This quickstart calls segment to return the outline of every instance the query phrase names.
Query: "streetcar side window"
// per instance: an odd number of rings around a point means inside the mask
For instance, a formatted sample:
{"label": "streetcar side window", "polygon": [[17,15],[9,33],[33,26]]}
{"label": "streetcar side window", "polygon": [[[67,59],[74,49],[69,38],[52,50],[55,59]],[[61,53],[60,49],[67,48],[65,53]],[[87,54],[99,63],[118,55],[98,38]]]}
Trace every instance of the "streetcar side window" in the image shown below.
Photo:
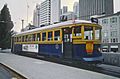
{"label": "streetcar side window", "polygon": [[32,41],[35,41],[35,34],[32,34]]}
{"label": "streetcar side window", "polygon": [[37,33],[37,37],[36,40],[39,41],[40,41],[40,33]]}
{"label": "streetcar side window", "polygon": [[19,42],[21,42],[21,37],[19,35]]}
{"label": "streetcar side window", "polygon": [[17,38],[17,43],[18,41],[18,36]]}
{"label": "streetcar side window", "polygon": [[24,42],[24,36],[22,36],[22,42]]}
{"label": "streetcar side window", "polygon": [[16,42],[18,42],[18,37],[16,37]]}
{"label": "streetcar side window", "polygon": [[28,40],[28,35],[26,35],[25,38],[25,42],[29,41]]}
{"label": "streetcar side window", "polygon": [[48,41],[52,41],[53,40],[52,37],[53,32],[51,31],[52,32],[48,32]]}
{"label": "streetcar side window", "polygon": [[73,36],[81,36],[81,27],[79,26],[77,26],[72,29],[74,29],[74,33]]}
{"label": "streetcar side window", "polygon": [[28,35],[28,41],[31,41],[32,39],[31,35]]}
{"label": "streetcar side window", "polygon": [[56,31],[55,30],[54,39],[54,40],[59,41],[60,39],[60,30]]}
{"label": "streetcar side window", "polygon": [[16,37],[16,42],[18,42],[18,37]]}
{"label": "streetcar side window", "polygon": [[19,38],[19,42],[21,42],[21,35]]}
{"label": "streetcar side window", "polygon": [[45,41],[46,39],[46,32],[42,33],[42,41]]}

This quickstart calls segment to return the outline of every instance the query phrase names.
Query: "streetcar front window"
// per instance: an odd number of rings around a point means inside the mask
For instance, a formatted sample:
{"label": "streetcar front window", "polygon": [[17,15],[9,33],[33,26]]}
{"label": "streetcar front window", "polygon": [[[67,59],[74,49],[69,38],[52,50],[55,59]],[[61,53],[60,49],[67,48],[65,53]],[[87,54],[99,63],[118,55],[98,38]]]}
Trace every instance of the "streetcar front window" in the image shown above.
{"label": "streetcar front window", "polygon": [[75,28],[74,26],[74,36],[81,36],[81,27],[80,26],[76,26]]}
{"label": "streetcar front window", "polygon": [[93,27],[87,26],[85,26],[84,29],[84,39],[87,40],[93,40]]}

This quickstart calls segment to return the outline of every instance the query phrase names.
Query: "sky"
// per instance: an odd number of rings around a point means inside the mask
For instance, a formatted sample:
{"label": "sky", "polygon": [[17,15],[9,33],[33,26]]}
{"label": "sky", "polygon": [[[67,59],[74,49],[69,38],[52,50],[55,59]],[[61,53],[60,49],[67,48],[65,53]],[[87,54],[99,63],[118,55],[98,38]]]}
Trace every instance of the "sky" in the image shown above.
{"label": "sky", "polygon": [[[44,1],[45,0],[0,0],[0,10],[1,10],[6,2],[8,4],[8,8],[9,8],[12,20],[14,24],[14,26],[13,30],[18,31],[16,32],[20,32],[22,25],[22,24],[21,20],[24,19],[24,28],[27,24],[27,5],[29,5],[28,12],[28,23],[32,23],[33,17],[33,12],[35,8],[35,6],[38,2],[40,5],[40,3]],[[61,0],[61,7],[65,5],[66,6],[68,6],[68,10],[71,11],[73,10],[73,6],[74,2],[78,2],[80,0]],[[119,11],[120,11],[120,0],[114,0],[114,11],[115,13]]]}

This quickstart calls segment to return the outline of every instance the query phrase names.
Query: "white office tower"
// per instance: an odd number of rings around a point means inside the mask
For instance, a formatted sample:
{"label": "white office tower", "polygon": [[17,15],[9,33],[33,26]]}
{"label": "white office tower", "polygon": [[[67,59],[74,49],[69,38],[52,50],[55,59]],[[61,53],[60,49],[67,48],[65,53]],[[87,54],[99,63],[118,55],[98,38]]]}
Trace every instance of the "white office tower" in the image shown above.
{"label": "white office tower", "polygon": [[68,12],[68,7],[67,6],[63,6],[63,14]]}
{"label": "white office tower", "polygon": [[60,22],[60,12],[61,8],[60,10],[61,4],[61,0],[51,0],[51,24],[53,24],[59,22]]}
{"label": "white office tower", "polygon": [[51,17],[50,19],[51,15],[51,0],[45,0],[45,1],[41,3],[40,8],[40,26],[43,25],[50,25],[50,23]]}
{"label": "white office tower", "polygon": [[73,7],[73,11],[75,19],[79,19],[79,10],[80,12],[79,7],[79,2],[75,2]]}
{"label": "white office tower", "polygon": [[33,14],[33,25],[37,27],[41,26],[40,25],[40,6],[41,5],[37,4]]}

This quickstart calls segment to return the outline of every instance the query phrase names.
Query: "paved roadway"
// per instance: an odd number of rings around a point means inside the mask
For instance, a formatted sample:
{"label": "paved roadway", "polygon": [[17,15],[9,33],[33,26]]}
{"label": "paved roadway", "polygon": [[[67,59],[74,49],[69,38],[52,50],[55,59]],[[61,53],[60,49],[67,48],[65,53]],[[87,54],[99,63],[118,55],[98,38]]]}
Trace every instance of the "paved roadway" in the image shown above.
{"label": "paved roadway", "polygon": [[25,76],[30,79],[120,79],[115,77],[114,77],[98,73],[94,72],[81,69],[76,68],[63,65],[49,62],[41,60],[25,57],[12,54],[8,53],[0,53],[0,63],[3,63],[7,65],[12,68],[18,72],[19,72]]}

